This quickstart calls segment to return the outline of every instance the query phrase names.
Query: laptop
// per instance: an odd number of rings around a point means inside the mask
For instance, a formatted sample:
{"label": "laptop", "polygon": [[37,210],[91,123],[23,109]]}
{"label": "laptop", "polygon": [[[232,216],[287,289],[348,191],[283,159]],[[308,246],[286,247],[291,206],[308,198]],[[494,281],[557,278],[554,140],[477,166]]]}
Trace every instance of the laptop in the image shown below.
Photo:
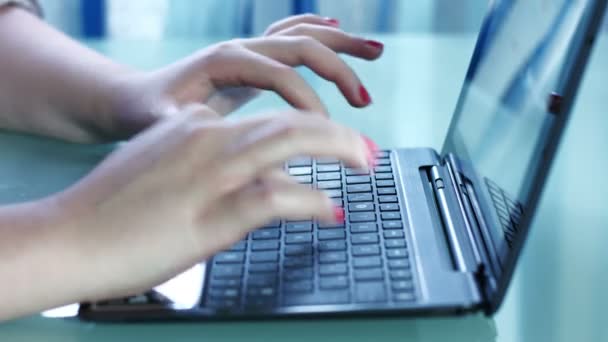
{"label": "laptop", "polygon": [[458,314],[481,311],[490,316],[500,307],[525,241],[551,165],[568,119],[593,43],[606,8],[606,0],[514,1],[492,1],[482,26],[442,151],[424,148],[386,150],[379,153],[377,167],[370,173],[348,168],[331,159],[298,158],[287,163],[284,170],[301,182],[325,190],[334,201],[345,208],[345,221],[337,224],[308,221],[275,220],[253,232],[234,246],[146,293],[135,296],[81,304],[78,315],[83,319],[99,321],[184,320],[219,320],[319,316]]}

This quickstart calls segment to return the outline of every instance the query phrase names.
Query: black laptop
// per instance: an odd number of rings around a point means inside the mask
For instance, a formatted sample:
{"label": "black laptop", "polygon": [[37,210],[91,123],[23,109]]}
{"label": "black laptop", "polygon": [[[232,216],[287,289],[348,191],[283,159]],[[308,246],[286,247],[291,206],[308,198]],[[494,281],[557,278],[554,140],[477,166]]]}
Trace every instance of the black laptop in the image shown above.
{"label": "black laptop", "polygon": [[231,248],[144,294],[81,305],[79,315],[82,319],[111,321],[184,319],[197,320],[310,316],[451,314],[478,311],[493,314],[500,306],[518,260],[557,148],[561,138],[606,5],[606,0],[522,0],[518,1],[493,1],[479,35],[457,106],[441,152],[428,148],[398,149],[379,152],[377,168],[370,173],[343,167],[337,160],[301,158],[288,162],[284,169],[299,181],[327,191],[337,204],[345,208],[345,222],[334,224],[306,221],[276,220],[253,232]]}

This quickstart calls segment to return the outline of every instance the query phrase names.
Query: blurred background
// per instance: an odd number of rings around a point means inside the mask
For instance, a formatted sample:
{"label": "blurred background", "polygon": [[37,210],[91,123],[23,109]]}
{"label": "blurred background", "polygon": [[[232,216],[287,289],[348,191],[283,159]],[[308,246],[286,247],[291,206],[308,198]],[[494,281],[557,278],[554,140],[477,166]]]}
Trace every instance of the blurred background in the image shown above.
{"label": "blurred background", "polygon": [[244,36],[261,33],[271,23],[288,15],[311,12],[340,19],[341,27],[348,31],[378,33],[388,32],[445,33],[476,32],[478,28],[489,0],[347,0],[343,1],[329,0],[126,0],[40,0],[47,21],[74,37],[93,38],[144,39],[180,38],[198,36]]}

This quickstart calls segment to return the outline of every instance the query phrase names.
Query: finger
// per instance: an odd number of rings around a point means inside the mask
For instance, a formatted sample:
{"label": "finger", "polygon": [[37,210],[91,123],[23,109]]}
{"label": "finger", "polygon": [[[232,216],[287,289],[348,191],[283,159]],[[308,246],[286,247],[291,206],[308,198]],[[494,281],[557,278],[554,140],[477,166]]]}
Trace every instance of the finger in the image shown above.
{"label": "finger", "polygon": [[[215,87],[245,86],[274,91],[295,108],[326,114],[327,110],[316,93],[300,75],[291,67],[265,56],[242,47],[229,47],[218,53],[215,58],[209,58],[205,60],[206,65],[204,67]],[[194,68],[201,67],[195,65]]]}
{"label": "finger", "polygon": [[273,24],[265,31],[264,35],[266,36],[271,35],[291,27],[295,26],[299,24],[311,24],[324,26],[337,27],[340,23],[335,19],[331,18],[323,17],[313,14],[303,14],[289,17],[279,21]]}
{"label": "finger", "polygon": [[244,46],[254,51],[292,67],[301,65],[305,65],[321,77],[335,84],[351,105],[357,107],[362,107],[370,104],[371,100],[368,93],[355,73],[335,52],[317,40],[308,36],[286,37],[277,36],[270,38],[251,39],[243,41]]}
{"label": "finger", "polygon": [[344,161],[348,166],[365,169],[369,168],[373,162],[371,156],[373,152],[365,139],[358,133],[353,130],[321,117],[297,113],[286,113],[264,125],[260,125],[249,131],[240,133],[239,139],[222,160],[222,170],[216,173],[226,178],[222,183],[231,184],[235,189],[247,183],[270,168],[298,156],[325,157],[332,157]]}
{"label": "finger", "polygon": [[369,40],[351,35],[339,29],[333,27],[305,24],[300,24],[279,32],[275,35],[292,36],[306,36],[314,38],[331,49],[339,53],[343,53],[368,60],[373,60],[378,58],[382,55],[384,48],[382,43],[373,40]]}
{"label": "finger", "polygon": [[343,216],[328,197],[322,192],[303,185],[275,180],[273,182],[261,181],[230,194],[220,200],[217,205],[202,220],[208,227],[214,227],[214,244],[218,241],[225,241],[226,247],[243,236],[248,232],[264,225],[276,218],[281,218],[293,220],[305,220],[314,217],[324,221],[331,222],[341,220]]}
{"label": "finger", "polygon": [[218,113],[223,116],[236,110],[253,98],[259,93],[259,90],[248,87],[229,87],[216,91],[206,102],[207,105],[212,108]]}

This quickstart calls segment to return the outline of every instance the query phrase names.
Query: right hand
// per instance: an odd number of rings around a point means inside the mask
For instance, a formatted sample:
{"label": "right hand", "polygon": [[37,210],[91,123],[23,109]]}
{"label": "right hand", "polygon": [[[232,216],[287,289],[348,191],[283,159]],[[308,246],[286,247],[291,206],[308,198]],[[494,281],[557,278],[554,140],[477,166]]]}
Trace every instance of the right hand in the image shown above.
{"label": "right hand", "polygon": [[198,107],[196,111],[163,120],[114,152],[86,178],[56,197],[66,219],[67,235],[73,237],[82,257],[84,277],[82,286],[89,289],[81,300],[95,300],[142,292],[165,281],[236,242],[252,230],[276,218],[303,219],[314,217],[326,221],[335,221],[336,212],[331,200],[322,192],[293,182],[279,167],[286,161],[297,156],[336,157],[351,167],[368,168],[373,151],[373,143],[356,132],[318,115],[309,115],[295,111],[259,116],[238,121],[229,121],[204,118],[217,116],[209,109]]}

